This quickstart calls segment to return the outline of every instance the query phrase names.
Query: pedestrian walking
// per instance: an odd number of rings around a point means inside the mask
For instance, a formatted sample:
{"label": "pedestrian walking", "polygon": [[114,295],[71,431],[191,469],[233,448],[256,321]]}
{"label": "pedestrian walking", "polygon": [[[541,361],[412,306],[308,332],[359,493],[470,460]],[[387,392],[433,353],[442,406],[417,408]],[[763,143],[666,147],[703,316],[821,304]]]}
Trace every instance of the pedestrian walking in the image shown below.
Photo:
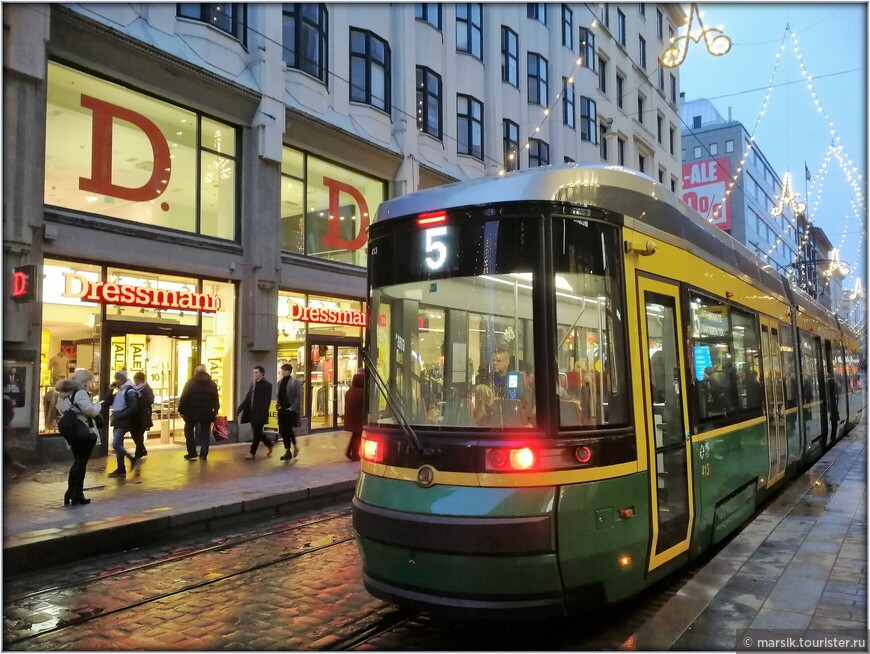
{"label": "pedestrian walking", "polygon": [[252,370],[252,383],[245,398],[237,410],[240,424],[250,423],[253,431],[253,438],[250,450],[244,459],[254,459],[260,442],[267,446],[267,455],[271,455],[274,445],[268,437],[264,434],[263,429],[268,420],[272,394],[272,384],[265,379],[265,369],[258,365]]}
{"label": "pedestrian walking", "polygon": [[346,457],[351,460],[356,461],[360,460],[359,451],[364,421],[364,387],[365,373],[361,369],[352,377],[351,388],[345,393],[345,403],[344,424],[345,430],[350,431],[351,435],[346,452]]}
{"label": "pedestrian walking", "polygon": [[[16,401],[7,395],[3,395],[3,429],[4,441],[8,440],[10,434],[13,430],[11,423],[14,417]],[[10,467],[10,478],[15,480],[27,467],[16,460],[5,450],[5,442],[4,445],[3,458],[4,466]]]}
{"label": "pedestrian walking", "polygon": [[130,460],[132,465],[134,458],[126,450],[124,446],[124,438],[127,432],[131,430],[137,410],[137,394],[133,387],[133,382],[128,377],[126,369],[122,369],[115,373],[112,387],[116,389],[111,401],[113,436],[112,445],[116,456],[117,468],[107,476],[115,478],[126,478],[126,459]]}
{"label": "pedestrian walking", "polygon": [[282,376],[279,382],[277,394],[278,424],[279,432],[285,448],[285,453],[281,456],[281,460],[289,460],[299,455],[299,451],[294,430],[299,424],[299,417],[302,394],[302,386],[300,381],[292,376],[292,364],[284,363],[281,368]]}
{"label": "pedestrian walking", "polygon": [[153,426],[152,415],[152,408],[154,400],[154,393],[147,383],[144,372],[138,371],[133,376],[133,387],[137,395],[137,410],[130,430],[131,436],[136,446],[134,454],[134,466],[149,453],[145,447],[145,437],[148,430]]}
{"label": "pedestrian walking", "polygon": [[179,403],[179,412],[182,416],[185,424],[184,428],[187,453],[184,458],[191,461],[197,458],[196,443],[200,444],[199,458],[203,461],[207,460],[211,435],[211,425],[217,416],[220,406],[219,393],[215,383],[206,371],[204,366],[200,365],[195,368],[194,375],[184,386]]}
{"label": "pedestrian walking", "polygon": [[78,367],[71,377],[57,382],[55,388],[58,393],[57,410],[60,417],[72,408],[77,418],[86,426],[89,435],[85,438],[68,441],[74,460],[68,475],[68,487],[64,497],[64,505],[81,505],[90,503],[90,499],[84,497],[83,488],[87,463],[95,446],[99,441],[99,435],[94,418],[102,413],[103,400],[94,404],[88,389],[94,378],[92,372]]}

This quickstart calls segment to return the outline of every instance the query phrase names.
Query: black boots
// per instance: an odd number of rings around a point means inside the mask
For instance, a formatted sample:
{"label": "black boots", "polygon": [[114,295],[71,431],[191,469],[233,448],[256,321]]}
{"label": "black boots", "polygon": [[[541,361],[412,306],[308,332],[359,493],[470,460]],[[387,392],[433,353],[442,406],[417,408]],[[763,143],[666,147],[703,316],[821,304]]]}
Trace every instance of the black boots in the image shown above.
{"label": "black boots", "polygon": [[64,496],[64,506],[73,505],[82,505],[89,504],[91,500],[84,497],[82,488],[75,491],[68,489]]}

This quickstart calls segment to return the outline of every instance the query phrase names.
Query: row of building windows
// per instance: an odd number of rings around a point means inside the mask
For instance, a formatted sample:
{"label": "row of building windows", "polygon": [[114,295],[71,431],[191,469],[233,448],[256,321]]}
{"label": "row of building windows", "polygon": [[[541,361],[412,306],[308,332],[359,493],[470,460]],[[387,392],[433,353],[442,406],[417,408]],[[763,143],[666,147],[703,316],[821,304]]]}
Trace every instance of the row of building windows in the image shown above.
{"label": "row of building windows", "polygon": [[[322,3],[284,3],[283,8],[283,57],[286,64],[327,83],[328,59],[328,11]],[[388,112],[390,108],[390,50],[387,41],[368,31],[351,28],[350,86],[352,100],[365,103]],[[179,3],[178,16],[205,22],[244,41],[246,20],[246,4]],[[478,3],[461,3],[456,5],[456,49],[482,59],[482,5]],[[518,34],[502,25],[502,79],[518,88]],[[597,62],[601,62],[599,88],[606,94],[606,60],[595,54],[595,36],[588,28],[579,27],[581,64],[595,71]],[[415,3],[415,18],[442,30],[441,3]],[[530,91],[530,103],[547,105],[546,93],[540,93],[541,79],[546,83],[546,59],[534,54],[538,80],[534,96]],[[562,4],[563,45],[574,51],[573,10]],[[543,3],[528,3],[527,17],[547,23],[547,5]],[[638,62],[643,69],[647,69],[646,40],[639,34]],[[620,28],[617,39],[625,47],[625,15],[617,9]],[[657,9],[657,31],[659,39],[663,39],[663,14]],[[671,104],[677,103],[676,77],[671,73]],[[664,93],[664,71],[659,68],[659,87]],[[622,93],[618,93],[618,105],[622,108]],[[605,26],[609,27],[609,10],[607,10]],[[531,69],[533,53],[529,53]],[[530,71],[530,89],[533,84]]]}
{"label": "row of building windows", "polygon": [[[711,143],[706,146],[695,146],[693,150],[693,158],[697,160],[707,158],[710,156],[718,156],[719,152],[717,143]],[[734,153],[734,140],[725,140],[725,153]],[[686,150],[682,150],[682,157],[683,161],[687,161],[686,154]]]}
{"label": "row of building windows", "polygon": [[[323,4],[305,3],[287,3],[283,7],[284,59],[288,66],[301,70],[325,82],[328,68],[327,56],[328,12]],[[350,44],[349,57],[350,99],[389,113],[391,109],[391,51],[388,42],[372,32],[352,27],[349,34]],[[443,136],[441,77],[429,68],[419,66],[416,72],[418,130],[439,139]],[[458,153],[484,160],[483,103],[472,96],[458,95],[457,100]],[[456,6],[457,49],[480,58],[482,45],[482,9],[479,3],[463,3]],[[529,104],[549,106],[549,87],[548,60],[538,53],[527,52],[527,91]],[[178,15],[206,20],[224,17],[221,11],[232,13],[233,21],[214,21],[220,28],[244,24],[243,9],[229,9],[236,5],[181,4]],[[514,86],[519,87],[519,42],[517,33],[502,25],[502,80]],[[594,70],[596,62],[601,62],[599,88],[606,93],[608,67],[605,59],[596,56],[594,35],[587,28],[580,28],[579,39],[582,61]],[[580,100],[581,111],[580,128],[581,140],[598,143],[596,102],[584,95]],[[563,77],[563,124],[576,129],[574,82]],[[415,3],[415,17],[441,30],[441,5],[437,3]],[[563,4],[563,43],[573,50],[573,12]],[[546,23],[547,5],[529,2],[527,16]],[[643,125],[647,98],[638,93],[637,119]],[[623,108],[624,77],[617,75],[617,104]],[[663,116],[657,116],[657,134],[659,143],[663,143]],[[669,135],[672,155],[676,129],[671,127]],[[676,84],[672,74],[674,95]]]}

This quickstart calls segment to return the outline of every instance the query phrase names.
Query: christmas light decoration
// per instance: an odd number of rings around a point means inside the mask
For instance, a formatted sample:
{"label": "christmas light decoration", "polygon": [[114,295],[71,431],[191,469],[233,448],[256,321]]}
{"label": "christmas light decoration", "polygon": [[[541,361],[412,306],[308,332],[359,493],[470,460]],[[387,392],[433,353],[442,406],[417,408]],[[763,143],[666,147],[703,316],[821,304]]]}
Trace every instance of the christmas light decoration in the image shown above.
{"label": "christmas light decoration", "polygon": [[[667,68],[673,68],[678,66],[686,59],[690,40],[698,44],[703,37],[708,53],[714,56],[721,56],[728,53],[732,45],[731,39],[725,35],[722,28],[705,28],[696,3],[691,3],[690,14],[685,35],[671,39],[669,48],[665,50],[660,59],[661,65]],[[699,30],[693,33],[693,22],[697,16]]]}
{"label": "christmas light decoration", "polygon": [[782,214],[784,206],[788,205],[796,215],[804,212],[806,208],[806,203],[796,201],[800,194],[792,193],[792,176],[790,172],[786,172],[783,178],[783,189],[781,194],[777,199],[779,204],[770,210],[770,215],[775,217]]}
{"label": "christmas light decoration", "polygon": [[835,275],[842,280],[849,274],[850,269],[845,263],[840,260],[838,247],[831,250],[831,256],[828,267],[824,271],[823,273],[826,279],[829,278],[833,275]]}

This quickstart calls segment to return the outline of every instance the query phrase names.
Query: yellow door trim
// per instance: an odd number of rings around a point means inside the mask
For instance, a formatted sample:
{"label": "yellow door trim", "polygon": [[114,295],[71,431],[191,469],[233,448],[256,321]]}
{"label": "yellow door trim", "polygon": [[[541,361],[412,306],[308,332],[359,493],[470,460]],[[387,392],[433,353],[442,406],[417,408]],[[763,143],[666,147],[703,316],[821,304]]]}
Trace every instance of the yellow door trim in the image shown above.
{"label": "yellow door trim", "polygon": [[683,325],[679,285],[642,276],[637,276],[638,302],[638,320],[641,329],[640,336],[641,359],[645,380],[644,389],[646,425],[648,449],[650,496],[650,508],[652,528],[652,536],[650,542],[649,572],[688,551],[694,518],[693,478],[691,449],[693,440],[689,437],[689,422],[687,400],[686,374],[682,365],[680,378],[683,420],[685,432],[685,449],[687,476],[688,506],[688,518],[685,538],[668,549],[660,553],[656,553],[659,533],[658,512],[656,446],[653,429],[652,399],[649,395],[649,381],[651,377],[648,348],[648,337],[646,315],[646,292],[652,292],[674,299],[676,325],[677,329],[678,360],[682,362],[686,361],[683,344]]}

